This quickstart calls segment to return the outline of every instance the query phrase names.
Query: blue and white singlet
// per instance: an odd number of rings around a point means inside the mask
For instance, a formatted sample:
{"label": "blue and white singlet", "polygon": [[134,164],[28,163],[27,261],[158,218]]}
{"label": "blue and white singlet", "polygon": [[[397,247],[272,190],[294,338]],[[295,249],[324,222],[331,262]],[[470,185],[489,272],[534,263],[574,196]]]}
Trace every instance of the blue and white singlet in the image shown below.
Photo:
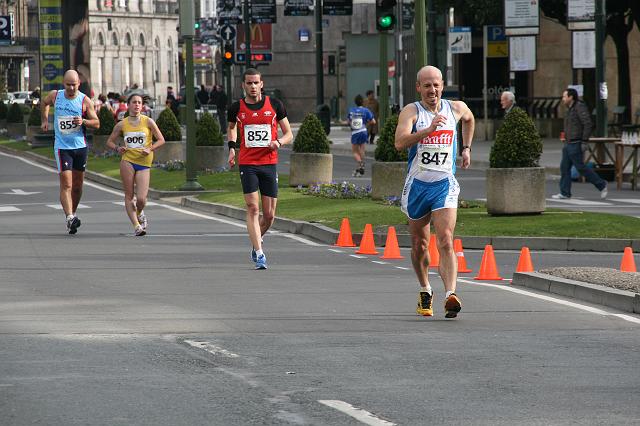
{"label": "blue and white singlet", "polygon": [[82,106],[86,95],[79,91],[74,99],[66,99],[64,90],[59,90],[57,93],[54,107],[55,149],[76,149],[83,148],[87,146],[84,126],[73,123],[73,117],[83,117],[83,111]]}

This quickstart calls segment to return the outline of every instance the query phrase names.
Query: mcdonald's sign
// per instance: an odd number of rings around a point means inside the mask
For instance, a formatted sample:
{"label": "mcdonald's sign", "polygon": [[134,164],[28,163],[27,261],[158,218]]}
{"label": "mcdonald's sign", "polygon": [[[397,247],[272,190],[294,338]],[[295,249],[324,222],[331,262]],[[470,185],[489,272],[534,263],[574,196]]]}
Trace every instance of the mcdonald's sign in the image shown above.
{"label": "mcdonald's sign", "polygon": [[[262,51],[272,51],[272,24],[250,24],[251,42],[251,50]],[[238,28],[236,40],[236,50],[242,52],[245,50],[245,36],[244,25],[239,25]]]}

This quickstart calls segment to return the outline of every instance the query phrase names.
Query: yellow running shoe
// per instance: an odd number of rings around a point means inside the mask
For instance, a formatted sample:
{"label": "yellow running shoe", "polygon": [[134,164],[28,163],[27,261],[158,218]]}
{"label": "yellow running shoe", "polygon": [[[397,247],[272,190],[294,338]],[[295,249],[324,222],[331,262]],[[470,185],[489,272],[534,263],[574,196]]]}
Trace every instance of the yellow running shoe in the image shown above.
{"label": "yellow running shoe", "polygon": [[458,296],[454,292],[448,296],[444,304],[445,310],[445,318],[455,318],[460,311],[461,311],[462,305],[461,301]]}
{"label": "yellow running shoe", "polygon": [[428,292],[420,291],[418,297],[418,301],[416,311],[417,315],[428,316],[433,316],[432,302],[433,300],[433,294],[430,295]]}

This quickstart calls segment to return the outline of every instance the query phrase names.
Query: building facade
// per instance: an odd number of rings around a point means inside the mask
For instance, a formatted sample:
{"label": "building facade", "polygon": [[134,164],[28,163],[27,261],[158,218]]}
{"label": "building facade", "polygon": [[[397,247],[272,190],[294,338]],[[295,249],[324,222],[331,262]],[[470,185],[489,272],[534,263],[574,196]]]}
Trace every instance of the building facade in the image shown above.
{"label": "building facade", "polygon": [[36,64],[38,53],[37,22],[37,0],[20,0],[8,1],[0,1],[0,16],[8,18],[8,22],[2,23],[11,31],[7,37],[3,37],[0,46],[0,92],[26,91],[35,88],[38,83],[38,70]]}
{"label": "building facade", "polygon": [[159,103],[164,102],[168,85],[178,91],[180,80],[178,62],[180,52],[178,32],[178,1],[138,0],[89,0],[89,11],[91,74],[92,87],[95,95],[111,92],[120,93],[135,85],[145,90]]}

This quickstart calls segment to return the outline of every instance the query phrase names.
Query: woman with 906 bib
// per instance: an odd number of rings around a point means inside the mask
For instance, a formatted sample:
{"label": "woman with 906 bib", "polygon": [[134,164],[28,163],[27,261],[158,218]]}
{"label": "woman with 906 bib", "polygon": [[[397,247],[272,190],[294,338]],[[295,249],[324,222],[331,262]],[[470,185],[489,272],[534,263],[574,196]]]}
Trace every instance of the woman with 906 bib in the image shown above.
{"label": "woman with 906 bib", "polygon": [[[164,138],[154,120],[142,114],[144,100],[140,94],[131,94],[128,99],[128,116],[116,124],[107,142],[107,146],[122,156],[122,160],[120,164],[120,172],[125,198],[125,209],[134,229],[135,236],[142,236],[146,234],[147,218],[143,211],[146,203],[150,180],[150,170],[153,160],[153,152],[165,143]],[[115,142],[119,136],[123,137],[124,147]],[[152,143],[155,137],[156,142]]]}

